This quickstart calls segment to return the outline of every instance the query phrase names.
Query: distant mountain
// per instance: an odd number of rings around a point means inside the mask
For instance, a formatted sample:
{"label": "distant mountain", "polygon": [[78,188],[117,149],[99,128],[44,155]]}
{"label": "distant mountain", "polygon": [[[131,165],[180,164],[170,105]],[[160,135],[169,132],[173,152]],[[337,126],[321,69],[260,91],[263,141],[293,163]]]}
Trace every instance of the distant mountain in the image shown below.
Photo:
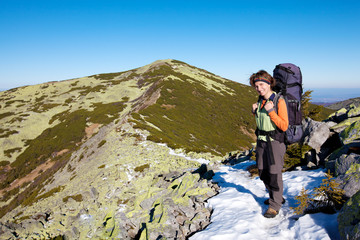
{"label": "distant mountain", "polygon": [[358,98],[353,98],[346,100],[334,103],[326,107],[334,110],[338,110],[342,108],[347,108],[352,104],[356,105],[354,106],[359,106],[360,104],[360,97],[356,97]]}
{"label": "distant mountain", "polygon": [[333,102],[314,102],[312,101],[311,103],[316,105],[320,105],[326,107],[330,106],[331,105],[335,103]]}
{"label": "distant mountain", "polygon": [[[196,206],[193,215],[181,217],[185,220],[205,212],[198,205],[182,198],[201,200],[214,194],[204,186],[200,192],[192,190],[190,195],[184,194],[193,186],[187,184],[183,194],[174,195],[173,191],[180,191],[181,184],[166,186],[177,179],[188,171],[200,166],[200,162],[181,157],[183,153],[215,163],[228,152],[247,149],[255,139],[255,125],[249,106],[258,99],[253,88],[220,77],[207,71],[176,60],[160,60],[146,66],[124,72],[101,74],[81,78],[22,87],[0,92],[0,189],[1,225],[11,220],[11,224],[6,226],[15,237],[30,236],[47,238],[66,235],[74,238],[116,236],[105,228],[108,214],[113,223],[126,229],[118,235],[134,236],[143,232],[142,223],[147,223],[147,227],[154,228],[147,219],[156,217],[148,214],[157,209],[172,209],[169,202],[154,204],[145,199],[157,195],[171,196],[172,202],[182,202],[190,208]],[[189,221],[184,234],[188,234],[191,224],[206,225]],[[168,146],[176,150],[176,154],[170,154]],[[175,177],[162,179],[167,173]],[[193,184],[201,184],[195,177]],[[40,221],[46,225],[42,227],[37,225]],[[126,215],[116,216],[120,211]],[[163,181],[165,186],[155,183]],[[34,232],[29,235],[29,227]]]}

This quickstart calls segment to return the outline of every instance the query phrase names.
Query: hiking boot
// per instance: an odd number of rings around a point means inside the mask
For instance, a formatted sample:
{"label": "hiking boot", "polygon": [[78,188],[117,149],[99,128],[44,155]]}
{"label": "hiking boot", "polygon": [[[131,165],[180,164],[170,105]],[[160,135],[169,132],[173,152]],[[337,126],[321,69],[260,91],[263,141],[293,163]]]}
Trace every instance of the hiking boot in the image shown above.
{"label": "hiking boot", "polygon": [[[269,205],[269,199],[268,199],[264,201],[264,204]],[[287,201],[283,198],[282,203],[283,204]]]}
{"label": "hiking boot", "polygon": [[269,207],[266,212],[265,211],[264,217],[269,218],[274,218],[278,213],[279,212]]}

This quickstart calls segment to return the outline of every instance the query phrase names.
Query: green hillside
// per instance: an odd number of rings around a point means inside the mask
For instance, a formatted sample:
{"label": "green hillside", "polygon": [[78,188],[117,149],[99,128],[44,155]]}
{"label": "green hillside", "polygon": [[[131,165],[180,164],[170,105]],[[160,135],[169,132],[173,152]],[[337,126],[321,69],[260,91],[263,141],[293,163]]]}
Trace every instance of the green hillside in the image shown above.
{"label": "green hillside", "polygon": [[193,76],[186,75],[186,73],[174,72],[170,65],[165,64],[154,69],[144,76],[149,80],[156,82],[156,89],[161,89],[160,96],[154,104],[137,112],[132,114],[133,119],[132,122],[136,123],[136,127],[148,130],[151,134],[150,139],[154,141],[168,144],[171,148],[182,148],[188,151],[203,152],[212,152],[213,154],[224,155],[226,152],[236,150],[247,148],[254,139],[254,130],[255,126],[252,115],[249,110],[249,106],[256,100],[256,93],[249,87],[244,85],[220,78],[212,74],[205,72],[199,72],[202,76],[207,78],[208,84],[207,84]]}

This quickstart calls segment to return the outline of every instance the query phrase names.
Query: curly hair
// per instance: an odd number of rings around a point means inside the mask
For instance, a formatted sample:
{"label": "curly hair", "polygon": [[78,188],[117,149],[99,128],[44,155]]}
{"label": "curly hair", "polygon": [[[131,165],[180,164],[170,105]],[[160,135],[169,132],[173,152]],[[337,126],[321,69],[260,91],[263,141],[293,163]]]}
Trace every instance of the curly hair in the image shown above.
{"label": "curly hair", "polygon": [[264,78],[270,82],[271,89],[272,88],[276,85],[276,81],[269,73],[264,70],[260,70],[256,73],[254,73],[250,76],[249,81],[251,86],[255,87],[255,80],[259,78]]}

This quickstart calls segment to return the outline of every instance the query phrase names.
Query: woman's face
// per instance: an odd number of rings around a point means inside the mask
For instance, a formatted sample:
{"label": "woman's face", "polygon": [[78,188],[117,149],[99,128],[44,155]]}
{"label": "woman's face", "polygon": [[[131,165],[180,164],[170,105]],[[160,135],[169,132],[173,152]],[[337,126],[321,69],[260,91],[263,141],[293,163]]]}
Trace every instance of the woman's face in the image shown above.
{"label": "woman's face", "polygon": [[255,83],[255,88],[259,95],[263,96],[263,97],[268,95],[271,91],[270,85],[264,82],[260,81],[259,81]]}

